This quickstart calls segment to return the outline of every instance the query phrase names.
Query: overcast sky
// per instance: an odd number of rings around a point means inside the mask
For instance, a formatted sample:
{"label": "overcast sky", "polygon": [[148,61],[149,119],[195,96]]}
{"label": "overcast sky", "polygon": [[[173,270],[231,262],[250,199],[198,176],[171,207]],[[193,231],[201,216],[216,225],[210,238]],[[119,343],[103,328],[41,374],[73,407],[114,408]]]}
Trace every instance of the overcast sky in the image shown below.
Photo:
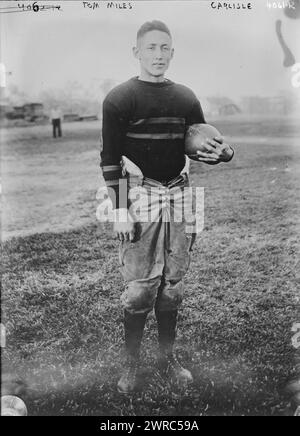
{"label": "overcast sky", "polygon": [[[28,12],[1,14],[1,56],[7,70],[13,73],[7,77],[7,83],[14,83],[32,97],[37,96],[41,90],[52,88],[62,88],[67,81],[76,80],[86,85],[105,78],[113,78],[121,82],[139,73],[139,63],[133,58],[131,49],[135,42],[136,31],[143,22],[154,19],[163,20],[169,27],[173,35],[175,55],[168,72],[167,77],[191,87],[199,96],[218,95],[227,95],[235,98],[245,95],[274,95],[283,90],[291,89],[291,70],[282,67],[283,56],[275,32],[275,20],[282,18],[283,34],[295,57],[300,63],[300,20],[292,20],[285,17],[281,10],[267,9],[267,0],[257,0],[252,2],[253,7],[252,11],[238,10],[212,10],[210,1],[153,1],[131,2],[132,10],[106,9],[107,2],[98,2],[101,7],[94,10],[84,7],[82,1],[67,1],[61,2],[52,0],[51,4],[61,4],[63,11]],[[20,4],[28,2],[1,2],[1,7]],[[44,4],[51,2],[38,2]]]}

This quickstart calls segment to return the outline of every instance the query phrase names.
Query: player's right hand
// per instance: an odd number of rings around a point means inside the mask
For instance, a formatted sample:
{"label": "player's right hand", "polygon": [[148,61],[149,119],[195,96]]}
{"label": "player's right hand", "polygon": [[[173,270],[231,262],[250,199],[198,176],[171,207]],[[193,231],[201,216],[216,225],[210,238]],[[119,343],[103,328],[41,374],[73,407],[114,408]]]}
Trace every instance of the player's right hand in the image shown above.
{"label": "player's right hand", "polygon": [[121,210],[120,209],[115,211],[115,219],[113,227],[114,235],[121,241],[133,241],[135,236],[135,223],[129,211],[125,210],[127,209]]}

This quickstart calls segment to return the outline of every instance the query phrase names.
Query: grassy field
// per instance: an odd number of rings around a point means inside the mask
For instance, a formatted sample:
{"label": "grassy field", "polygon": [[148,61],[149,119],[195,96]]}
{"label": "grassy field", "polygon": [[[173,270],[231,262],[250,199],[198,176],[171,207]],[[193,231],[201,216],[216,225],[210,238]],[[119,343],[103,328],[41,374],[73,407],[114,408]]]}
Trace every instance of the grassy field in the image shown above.
{"label": "grassy field", "polygon": [[296,377],[291,327],[299,318],[299,230],[300,133],[295,122],[272,120],[245,122],[230,121],[214,123],[233,139],[245,137],[237,143],[235,161],[213,167],[192,163],[191,174],[195,185],[205,186],[205,228],[196,241],[189,273],[186,277],[186,295],[181,311],[178,331],[177,354],[194,375],[195,381],[188,391],[180,391],[159,376],[156,367],[156,324],[153,314],[149,317],[143,343],[143,360],[144,390],[131,397],[120,396],[115,388],[123,362],[123,337],[122,312],[119,302],[123,284],[118,269],[117,241],[111,238],[111,224],[97,223],[95,214],[97,206],[96,193],[99,182],[98,159],[99,123],[64,125],[64,139],[53,141],[48,127],[14,129],[2,133],[5,139],[2,155],[3,202],[2,235],[2,320],[7,330],[7,342],[2,354],[2,370],[6,378],[10,374],[23,380],[16,390],[27,404],[30,415],[191,415],[290,415],[293,411],[285,388],[288,381]]}

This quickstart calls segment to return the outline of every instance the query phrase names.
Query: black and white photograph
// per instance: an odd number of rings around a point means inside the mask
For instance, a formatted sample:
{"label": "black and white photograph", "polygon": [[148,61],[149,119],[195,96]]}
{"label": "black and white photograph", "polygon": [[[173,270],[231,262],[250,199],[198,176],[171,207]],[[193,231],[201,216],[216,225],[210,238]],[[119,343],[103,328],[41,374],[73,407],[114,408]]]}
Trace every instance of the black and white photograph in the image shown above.
{"label": "black and white photograph", "polygon": [[202,416],[300,416],[300,294],[299,287],[300,219],[300,0],[211,1],[207,0],[99,1],[65,0],[0,1],[1,280],[1,416],[96,416],[98,431],[200,431]]}

